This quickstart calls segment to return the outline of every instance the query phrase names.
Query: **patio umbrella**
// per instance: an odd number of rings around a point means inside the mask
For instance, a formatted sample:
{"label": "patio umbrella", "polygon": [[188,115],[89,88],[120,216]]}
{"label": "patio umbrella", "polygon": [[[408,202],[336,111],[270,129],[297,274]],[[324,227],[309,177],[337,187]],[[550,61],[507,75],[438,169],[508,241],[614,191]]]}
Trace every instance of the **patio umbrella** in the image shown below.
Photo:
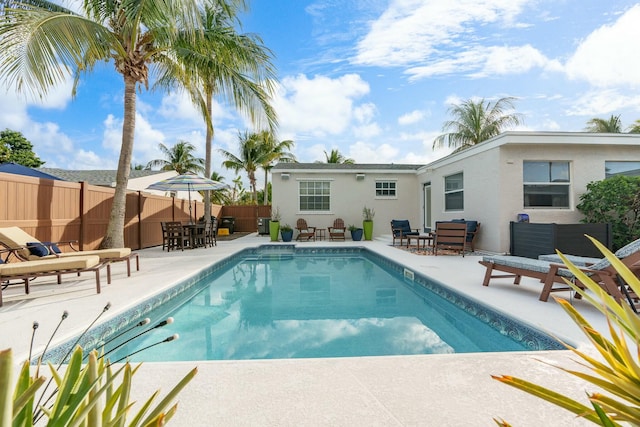
{"label": "patio umbrella", "polygon": [[147,189],[166,191],[187,191],[189,196],[189,204],[190,222],[192,218],[191,191],[220,190],[228,187],[226,184],[196,175],[192,173],[185,173],[187,174],[178,175],[155,183],[148,186]]}

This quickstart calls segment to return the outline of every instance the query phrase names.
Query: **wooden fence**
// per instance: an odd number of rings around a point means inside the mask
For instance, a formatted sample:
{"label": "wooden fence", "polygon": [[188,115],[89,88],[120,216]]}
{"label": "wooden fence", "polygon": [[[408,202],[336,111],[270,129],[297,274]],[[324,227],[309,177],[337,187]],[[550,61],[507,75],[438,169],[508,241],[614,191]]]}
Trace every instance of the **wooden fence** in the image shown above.
{"label": "wooden fence", "polygon": [[[106,232],[115,189],[81,183],[49,180],[11,174],[0,173],[0,227],[18,226],[41,241],[77,241],[80,249],[89,250],[98,248]],[[133,191],[127,194],[124,233],[125,245],[134,249],[146,248],[162,244],[162,235],[160,223],[164,221],[189,221],[189,202],[185,200],[154,195],[139,191]],[[257,217],[270,215],[270,206],[239,206],[223,207],[219,205],[212,205],[212,215],[217,217],[230,216],[235,217],[235,231],[257,231]],[[195,219],[202,217],[205,205],[201,202],[191,201],[192,214]]]}

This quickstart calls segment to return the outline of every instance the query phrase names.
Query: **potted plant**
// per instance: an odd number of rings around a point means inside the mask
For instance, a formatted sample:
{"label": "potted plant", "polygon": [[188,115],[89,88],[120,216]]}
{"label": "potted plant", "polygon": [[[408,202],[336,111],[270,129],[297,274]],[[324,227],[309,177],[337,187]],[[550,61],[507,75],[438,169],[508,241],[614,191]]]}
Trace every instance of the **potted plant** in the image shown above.
{"label": "potted plant", "polygon": [[362,240],[363,234],[363,229],[354,225],[349,225],[348,229],[349,229],[353,241],[358,241]]}
{"label": "potted plant", "polygon": [[362,213],[363,215],[363,224],[364,236],[365,240],[372,240],[373,232],[373,219],[375,215],[374,209],[364,206]]}
{"label": "potted plant", "polygon": [[280,226],[280,231],[283,243],[284,242],[289,242],[292,240],[293,236],[293,231],[292,227],[288,224],[284,224],[281,228]]}
{"label": "potted plant", "polygon": [[272,210],[271,217],[269,224],[270,238],[272,242],[278,241],[278,239],[280,224],[281,215],[279,210],[280,209],[276,207]]}

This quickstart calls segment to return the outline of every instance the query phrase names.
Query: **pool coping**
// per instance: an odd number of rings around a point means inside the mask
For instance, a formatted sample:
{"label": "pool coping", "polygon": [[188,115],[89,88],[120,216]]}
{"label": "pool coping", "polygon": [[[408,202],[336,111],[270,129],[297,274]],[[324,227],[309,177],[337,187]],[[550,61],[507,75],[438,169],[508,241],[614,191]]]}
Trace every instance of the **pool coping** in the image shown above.
{"label": "pool coping", "polygon": [[[272,244],[268,243],[242,249],[197,270],[186,278],[159,292],[146,298],[133,307],[129,308],[106,320],[82,332],[79,336],[73,337],[48,349],[44,355],[38,353],[32,357],[31,363],[36,364],[42,361],[57,365],[65,362],[75,347],[79,345],[85,350],[101,347],[110,337],[129,330],[153,310],[174,300],[198,284],[204,278],[248,256],[255,255],[259,256],[305,254],[356,255],[365,251],[367,256],[383,267],[393,270],[405,279],[432,292],[505,335],[520,343],[530,351],[562,350],[566,348],[558,339],[528,323],[461,293],[441,282],[364,246],[349,246],[345,247],[325,246],[308,247],[295,244]],[[411,279],[407,278],[407,271],[411,272]],[[152,320],[157,323],[157,319]]]}

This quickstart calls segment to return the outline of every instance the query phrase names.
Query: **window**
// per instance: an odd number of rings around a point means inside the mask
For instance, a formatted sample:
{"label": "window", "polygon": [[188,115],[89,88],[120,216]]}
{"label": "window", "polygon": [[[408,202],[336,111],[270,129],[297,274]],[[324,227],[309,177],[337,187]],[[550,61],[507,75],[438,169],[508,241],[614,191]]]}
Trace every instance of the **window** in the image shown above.
{"label": "window", "polygon": [[396,181],[376,181],[375,185],[376,191],[376,197],[383,197],[396,198]]}
{"label": "window", "polygon": [[330,181],[299,181],[299,207],[300,211],[330,211]]}
{"label": "window", "polygon": [[605,161],[605,177],[608,178],[614,176],[620,175],[631,176],[640,176],[640,162],[634,161]]}
{"label": "window", "polygon": [[569,162],[565,161],[524,161],[523,166],[524,198],[524,207],[539,207],[562,208],[569,208],[570,174]]}
{"label": "window", "polygon": [[445,189],[444,193],[445,197],[445,211],[459,211],[464,209],[463,172],[445,177]]}

